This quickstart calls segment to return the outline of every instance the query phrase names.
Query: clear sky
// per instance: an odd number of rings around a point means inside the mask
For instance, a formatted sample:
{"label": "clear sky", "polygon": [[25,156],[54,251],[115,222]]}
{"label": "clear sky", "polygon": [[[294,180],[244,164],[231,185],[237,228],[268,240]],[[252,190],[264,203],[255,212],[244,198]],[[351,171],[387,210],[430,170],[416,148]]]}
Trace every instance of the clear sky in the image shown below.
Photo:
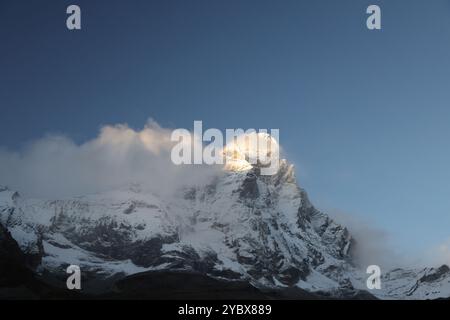
{"label": "clear sky", "polygon": [[[1,0],[0,6],[0,146],[15,150],[47,133],[63,133],[80,143],[94,137],[102,124],[125,123],[140,129],[150,116],[163,126],[192,128],[193,120],[203,120],[205,127],[226,128],[280,128],[280,140],[290,160],[296,164],[299,181],[319,208],[350,213],[368,219],[389,232],[398,248],[407,252],[429,248],[450,238],[450,15],[450,0],[419,1],[313,0],[283,0],[101,1],[97,0],[45,1]],[[68,31],[65,26],[66,6],[77,3],[82,9],[82,31]],[[369,31],[366,27],[366,7],[377,3],[382,9],[382,31]]]}

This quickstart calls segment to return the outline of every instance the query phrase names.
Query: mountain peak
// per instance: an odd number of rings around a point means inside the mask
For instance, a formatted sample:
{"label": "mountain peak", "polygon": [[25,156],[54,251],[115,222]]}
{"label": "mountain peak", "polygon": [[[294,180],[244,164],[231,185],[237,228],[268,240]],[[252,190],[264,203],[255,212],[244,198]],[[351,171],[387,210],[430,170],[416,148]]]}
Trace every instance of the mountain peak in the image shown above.
{"label": "mountain peak", "polygon": [[[283,158],[274,176],[261,175],[259,165],[253,165],[242,170],[229,171],[216,177],[206,185],[197,185],[185,189],[175,198],[166,198],[142,191],[141,185],[133,183],[123,189],[92,195],[53,201],[22,198],[20,202],[14,200],[19,195],[5,189],[0,194],[0,223],[6,227],[25,253],[40,263],[39,269],[51,273],[61,272],[63,264],[76,264],[89,273],[101,277],[113,277],[157,270],[174,271],[192,271],[223,280],[244,280],[257,287],[274,288],[293,287],[314,292],[328,292],[333,295],[340,295],[365,288],[365,273],[354,266],[349,248],[354,244],[348,230],[314,207],[309,200],[305,190],[297,185],[294,166]],[[387,289],[380,296],[413,297],[431,292],[437,286],[450,277],[449,267],[443,266],[435,270],[395,272],[385,279]],[[447,292],[443,286],[442,292],[432,294],[442,297]],[[419,291],[412,284],[419,284]]]}

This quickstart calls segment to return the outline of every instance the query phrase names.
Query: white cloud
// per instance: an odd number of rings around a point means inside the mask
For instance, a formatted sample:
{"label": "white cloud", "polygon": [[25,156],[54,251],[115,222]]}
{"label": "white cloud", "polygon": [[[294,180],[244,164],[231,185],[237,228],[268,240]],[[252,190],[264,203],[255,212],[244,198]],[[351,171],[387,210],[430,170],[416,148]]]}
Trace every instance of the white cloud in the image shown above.
{"label": "white cloud", "polygon": [[200,183],[211,176],[218,169],[213,166],[174,165],[170,158],[170,151],[173,145],[170,139],[171,130],[160,127],[156,122],[150,120],[141,131],[134,130],[126,125],[112,125],[103,127],[96,138],[79,145],[66,137],[58,135],[47,136],[30,144],[25,148],[19,151],[0,150],[0,184],[8,186],[29,196],[51,198],[97,192],[119,187],[131,183],[139,183],[150,191],[160,193],[169,193],[186,184]]}
{"label": "white cloud", "polygon": [[355,241],[352,253],[354,257],[354,261],[361,267],[365,269],[368,265],[377,265],[386,270],[396,267],[409,267],[414,266],[417,262],[411,257],[406,257],[394,250],[395,246],[391,243],[392,239],[388,232],[376,226],[376,224],[355,215],[350,214],[334,209],[325,211],[337,222],[347,228]]}

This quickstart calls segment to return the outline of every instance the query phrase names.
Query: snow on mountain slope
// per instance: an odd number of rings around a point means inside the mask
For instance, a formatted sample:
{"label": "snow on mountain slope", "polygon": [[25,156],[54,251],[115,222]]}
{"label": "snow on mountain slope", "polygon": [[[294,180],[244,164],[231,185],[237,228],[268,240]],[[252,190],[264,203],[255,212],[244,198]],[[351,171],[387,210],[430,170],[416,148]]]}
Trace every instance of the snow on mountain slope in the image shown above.
{"label": "snow on mountain slope", "polygon": [[[366,290],[365,283],[366,275],[353,266],[351,254],[352,238],[347,230],[313,207],[304,191],[296,183],[293,166],[282,160],[278,171],[274,176],[261,176],[257,166],[250,166],[242,170],[226,171],[216,177],[206,185],[188,186],[170,198],[144,192],[137,186],[102,193],[52,201],[46,200],[24,199],[16,192],[0,187],[0,223],[8,229],[23,251],[36,257],[36,266],[40,271],[63,272],[66,265],[73,264],[98,275],[131,274],[147,270],[192,270],[214,277],[231,280],[240,279],[247,280],[256,286],[275,287],[297,286],[310,291],[326,291],[338,295],[344,291]],[[438,276],[431,269],[420,272],[393,271],[384,276],[382,290],[375,295],[384,298],[430,298],[450,296],[448,285],[449,271],[444,272]]]}
{"label": "snow on mountain slope", "polygon": [[409,269],[411,270],[399,269],[394,269],[382,276],[382,292],[378,295],[382,298],[391,299],[425,299],[450,298],[450,270],[448,266],[444,265],[438,268]]}

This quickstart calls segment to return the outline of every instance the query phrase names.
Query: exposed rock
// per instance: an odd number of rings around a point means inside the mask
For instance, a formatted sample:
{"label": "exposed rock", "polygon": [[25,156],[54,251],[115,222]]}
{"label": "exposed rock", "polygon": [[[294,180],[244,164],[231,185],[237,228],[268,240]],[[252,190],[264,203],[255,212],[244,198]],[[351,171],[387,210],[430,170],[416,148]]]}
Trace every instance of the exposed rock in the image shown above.
{"label": "exposed rock", "polygon": [[[311,204],[305,191],[296,184],[293,166],[282,160],[278,172],[272,176],[261,176],[258,165],[243,171],[225,172],[204,185],[187,186],[176,198],[167,198],[144,192],[140,186],[69,199],[51,201],[26,199],[5,188],[0,189],[0,222],[5,226],[0,231],[0,240],[18,264],[34,269],[59,283],[63,277],[65,268],[68,264],[79,264],[83,271],[83,275],[91,280],[117,279],[144,271],[189,272],[231,281],[244,281],[261,290],[286,288],[319,292],[330,297],[362,297],[366,276],[365,270],[358,270],[352,261],[352,248],[355,242],[346,228],[338,224]],[[384,291],[374,293],[381,297],[426,297],[433,298],[450,296],[450,273],[446,265],[440,268],[408,271],[400,269],[383,275]],[[5,262],[0,268],[12,268]]]}

